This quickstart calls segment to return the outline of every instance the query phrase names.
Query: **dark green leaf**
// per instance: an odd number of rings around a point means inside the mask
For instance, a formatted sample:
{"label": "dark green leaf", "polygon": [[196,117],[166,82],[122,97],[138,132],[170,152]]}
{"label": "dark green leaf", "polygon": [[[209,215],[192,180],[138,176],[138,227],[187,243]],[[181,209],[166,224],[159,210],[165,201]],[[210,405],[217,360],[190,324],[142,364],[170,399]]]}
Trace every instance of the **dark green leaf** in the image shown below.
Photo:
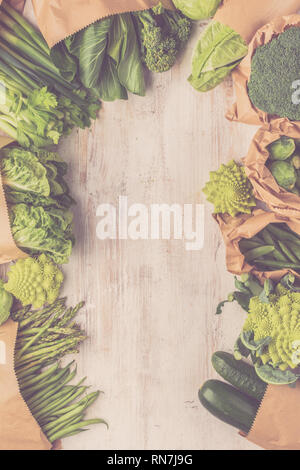
{"label": "dark green leaf", "polygon": [[133,21],[130,14],[121,14],[114,17],[112,27],[109,33],[109,38],[108,53],[115,63],[120,83],[130,92],[141,96],[145,96],[145,84],[144,73],[140,55],[140,50],[137,36]]}
{"label": "dark green leaf", "polygon": [[291,371],[290,370],[282,371],[280,369],[276,369],[271,366],[267,364],[265,365],[256,365],[255,368],[257,374],[260,379],[269,384],[278,385],[294,384],[298,380],[298,376]]}
{"label": "dark green leaf", "polygon": [[72,54],[78,58],[79,62],[79,71],[81,80],[85,87],[90,88],[94,88],[97,86],[103,63],[105,57],[108,40],[108,35],[113,21],[111,17],[108,17],[93,24],[79,32],[70,39],[66,41],[66,46]]}

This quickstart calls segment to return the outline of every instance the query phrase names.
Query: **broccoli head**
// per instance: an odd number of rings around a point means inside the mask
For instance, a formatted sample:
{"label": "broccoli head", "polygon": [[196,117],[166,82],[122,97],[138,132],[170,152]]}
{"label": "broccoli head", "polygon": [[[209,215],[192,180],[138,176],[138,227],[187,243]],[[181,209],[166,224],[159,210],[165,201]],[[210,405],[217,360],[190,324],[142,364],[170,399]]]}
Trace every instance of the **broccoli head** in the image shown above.
{"label": "broccoli head", "polygon": [[181,47],[189,38],[191,31],[191,22],[179,12],[173,12],[165,10],[161,4],[150,10],[135,13],[134,16],[137,30],[139,37],[143,61],[149,70],[153,72],[164,72],[169,70],[175,63],[176,59]]}

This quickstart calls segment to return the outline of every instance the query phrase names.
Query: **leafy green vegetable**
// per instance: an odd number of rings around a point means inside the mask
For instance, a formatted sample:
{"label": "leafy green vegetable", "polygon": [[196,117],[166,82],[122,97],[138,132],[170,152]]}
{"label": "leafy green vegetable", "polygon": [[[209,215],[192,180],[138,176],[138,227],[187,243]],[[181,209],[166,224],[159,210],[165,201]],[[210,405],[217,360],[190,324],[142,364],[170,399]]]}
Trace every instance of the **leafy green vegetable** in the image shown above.
{"label": "leafy green vegetable", "polygon": [[287,136],[282,136],[282,137],[274,142],[268,146],[269,156],[270,160],[287,160],[294,153],[296,149],[296,145],[294,139],[286,137]]}
{"label": "leafy green vegetable", "polygon": [[6,322],[10,316],[11,310],[13,303],[13,296],[4,289],[4,283],[5,282],[0,279],[0,326]]}
{"label": "leafy green vegetable", "polygon": [[4,285],[4,289],[20,301],[23,306],[31,305],[35,308],[40,308],[46,304],[52,304],[57,299],[63,280],[63,274],[55,264],[45,255],[43,254],[37,259],[32,258],[20,259],[11,267],[8,273],[8,282]]}
{"label": "leafy green vegetable", "polygon": [[48,208],[29,206],[22,204],[9,205],[9,211],[12,233],[17,246],[26,252],[32,255],[43,253],[47,254],[52,260],[58,264],[62,264],[67,263],[71,253],[74,240],[72,233],[72,224],[73,216],[71,212],[54,208]]}
{"label": "leafy green vegetable", "polygon": [[102,66],[106,55],[106,50],[108,42],[108,36],[113,20],[111,16],[95,23],[84,29],[71,37],[66,39],[65,43],[70,53],[78,59],[79,63],[79,69],[80,79],[86,88],[96,88],[98,84],[101,71],[103,70]]}
{"label": "leafy green vegetable", "polygon": [[177,9],[181,11],[184,15],[193,20],[202,20],[207,19],[214,16],[218,8],[222,1],[223,0],[174,0],[173,2]]}
{"label": "leafy green vegetable", "polygon": [[112,58],[108,56],[106,56],[103,63],[103,68],[101,74],[101,78],[98,85],[98,92],[101,99],[105,101],[113,101],[119,99],[126,100],[128,97],[127,90],[120,82],[116,65]]}
{"label": "leafy green vegetable", "polygon": [[257,48],[253,57],[251,67],[251,75],[248,84],[248,88],[249,96],[253,105],[263,111],[269,114],[287,118],[291,120],[300,120],[300,110],[299,105],[294,103],[292,98],[293,92],[292,84],[299,79],[299,73],[300,61],[298,51],[300,44],[300,27],[291,27],[279,35],[263,46]]}
{"label": "leafy green vegetable", "polygon": [[0,168],[6,196],[6,199],[9,204],[25,203],[45,207],[69,208],[73,202],[72,198],[69,195],[69,189],[64,179],[67,169],[67,165],[61,159],[57,153],[44,151],[37,152],[33,152],[25,150],[20,147],[13,146],[4,148],[0,152]]}
{"label": "leafy green vegetable", "polygon": [[145,96],[145,83],[143,63],[153,72],[163,72],[170,69],[174,64],[180,50],[191,35],[191,21],[178,11],[167,11],[160,2],[156,7],[146,11],[120,14],[105,18],[66,39],[62,45],[56,46],[53,56],[53,60],[63,76],[74,73],[74,64],[77,60],[77,71],[75,81],[79,81],[96,96],[105,101],[111,101],[128,98],[128,92],[141,96]]}
{"label": "leafy green vegetable", "polygon": [[115,63],[120,84],[130,92],[141,96],[145,96],[145,87],[144,74],[141,61],[139,47],[137,42],[135,29],[131,15],[128,13],[120,15],[116,15],[113,20],[112,27],[109,34],[108,54]]}
{"label": "leafy green vegetable", "polygon": [[293,189],[296,183],[297,179],[297,174],[295,169],[289,162],[283,161],[275,161],[270,165],[270,170],[278,185],[287,190]]}
{"label": "leafy green vegetable", "polygon": [[248,47],[242,37],[236,32],[229,27],[216,21],[212,21],[204,31],[201,36],[194,53],[192,64],[192,73],[188,80],[194,88],[199,91],[204,92],[208,91],[214,88],[222,82],[241,61],[246,55],[248,51]]}

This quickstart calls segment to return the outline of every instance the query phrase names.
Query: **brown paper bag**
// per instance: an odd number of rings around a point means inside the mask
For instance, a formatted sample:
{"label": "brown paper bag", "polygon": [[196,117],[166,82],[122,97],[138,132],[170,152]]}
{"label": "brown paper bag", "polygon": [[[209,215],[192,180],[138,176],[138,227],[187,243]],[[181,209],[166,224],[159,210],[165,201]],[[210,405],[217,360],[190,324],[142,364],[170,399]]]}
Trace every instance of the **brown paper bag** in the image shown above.
{"label": "brown paper bag", "polygon": [[226,214],[220,214],[215,216],[221,230],[226,249],[226,263],[228,271],[233,274],[238,275],[245,273],[251,273],[262,281],[268,278],[278,282],[284,275],[291,272],[300,280],[300,275],[292,270],[289,269],[285,270],[266,272],[261,272],[256,269],[245,261],[245,258],[241,252],[239,247],[239,243],[242,238],[249,239],[253,237],[271,223],[285,223],[295,232],[300,236],[300,219],[295,219],[279,215],[272,212],[267,212],[260,209],[255,209],[251,215],[243,214],[237,217],[232,217]]}
{"label": "brown paper bag", "polygon": [[[0,171],[0,224],[1,228],[0,233],[0,265],[10,262],[10,261],[27,257],[28,255],[21,251],[16,245],[12,236],[7,205],[6,203],[4,190],[2,182],[1,173]],[[8,145],[13,142],[13,139],[6,137],[0,136],[0,149]]]}
{"label": "brown paper bag", "polygon": [[289,15],[296,13],[300,10],[300,0],[224,0],[223,4],[218,10],[215,16],[215,20],[230,27],[241,35],[249,44],[257,30],[277,17]]}
{"label": "brown paper bag", "polygon": [[285,385],[269,385],[266,392],[253,425],[247,437],[248,440],[266,450],[300,450],[300,435],[299,431],[300,411],[300,382],[298,381],[295,389]]}
{"label": "brown paper bag", "polygon": [[21,395],[14,369],[14,353],[18,324],[9,319],[5,324],[0,327],[0,450],[51,450],[51,445],[36,422]]}
{"label": "brown paper bag", "polygon": [[257,48],[269,42],[275,37],[287,29],[292,26],[300,26],[300,15],[289,16],[277,18],[257,31],[250,44],[248,54],[237,68],[233,71],[233,78],[236,95],[236,102],[232,108],[226,115],[227,119],[254,125],[263,125],[264,128],[277,132],[287,132],[293,126],[300,130],[300,122],[292,121],[286,118],[279,118],[276,116],[268,114],[252,105],[248,93],[247,85],[251,74],[251,66],[252,58]]}
{"label": "brown paper bag", "polygon": [[[71,35],[83,29],[93,23],[111,15],[149,9],[157,5],[160,0],[90,0],[86,1],[80,0],[33,0],[33,4],[38,24],[50,48]],[[162,0],[162,4],[169,9],[175,8],[171,0]]]}
{"label": "brown paper bag", "polygon": [[300,196],[287,191],[279,186],[269,170],[265,165],[269,157],[269,153],[267,147],[273,142],[277,140],[284,135],[293,138],[300,138],[300,127],[290,126],[286,133],[280,131],[272,133],[263,129],[259,129],[252,142],[248,154],[243,161],[246,173],[251,182],[254,190],[254,194],[257,199],[267,204],[272,211],[281,215],[293,218],[300,218]]}
{"label": "brown paper bag", "polygon": [[[11,5],[17,10],[21,12],[23,11],[26,0],[8,0]],[[2,0],[0,0],[0,3],[2,3]]]}

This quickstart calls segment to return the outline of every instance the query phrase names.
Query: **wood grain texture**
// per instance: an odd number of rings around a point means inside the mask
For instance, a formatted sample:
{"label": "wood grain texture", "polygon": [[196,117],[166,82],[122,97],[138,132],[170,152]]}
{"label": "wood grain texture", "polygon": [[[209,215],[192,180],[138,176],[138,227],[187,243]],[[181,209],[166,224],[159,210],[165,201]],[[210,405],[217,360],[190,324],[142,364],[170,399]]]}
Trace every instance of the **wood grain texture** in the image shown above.
{"label": "wood grain texture", "polygon": [[[64,449],[235,449],[256,449],[233,429],[217,421],[200,406],[197,396],[199,386],[207,379],[215,376],[210,363],[211,354],[218,349],[231,350],[245,317],[238,308],[229,307],[221,318],[214,315],[216,305],[233,287],[233,277],[226,272],[224,248],[218,228],[211,216],[212,206],[205,204],[205,248],[200,252],[186,252],[183,241],[99,241],[96,237],[96,207],[102,203],[117,203],[119,195],[129,196],[129,203],[200,203],[205,201],[201,191],[211,171],[217,169],[221,163],[245,156],[256,128],[225,121],[224,114],[234,98],[230,79],[214,91],[204,95],[193,90],[186,80],[190,70],[192,51],[203,24],[198,26],[183,57],[170,73],[148,78],[147,98],[130,97],[129,101],[103,105],[99,118],[90,131],[76,131],[60,144],[60,153],[70,164],[69,181],[78,204],[76,210],[76,226],[77,244],[66,272],[65,292],[72,303],[86,298],[86,308],[80,319],[89,336],[78,357],[79,374],[89,376],[89,382],[105,392],[92,412],[108,420],[110,429],[100,426],[64,442]],[[27,1],[26,14],[31,15],[31,6]]]}

